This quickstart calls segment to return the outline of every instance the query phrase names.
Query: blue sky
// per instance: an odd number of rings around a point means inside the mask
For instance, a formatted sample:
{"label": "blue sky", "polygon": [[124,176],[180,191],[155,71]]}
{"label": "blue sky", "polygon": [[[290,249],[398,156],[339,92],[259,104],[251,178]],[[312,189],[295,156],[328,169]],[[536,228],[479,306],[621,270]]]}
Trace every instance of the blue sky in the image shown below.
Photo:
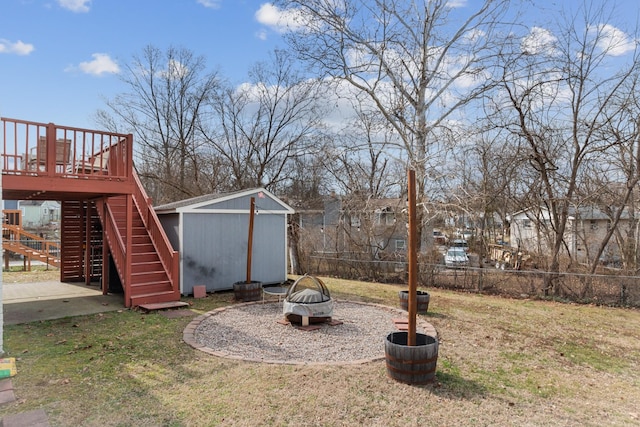
{"label": "blue sky", "polygon": [[[274,47],[284,47],[279,30],[284,22],[291,22],[292,15],[280,11],[264,0],[2,0],[0,7],[0,116],[84,128],[96,128],[92,117],[97,110],[104,107],[104,99],[128,90],[117,76],[127,62],[149,44],[164,50],[167,46],[186,47],[197,55],[205,56],[209,69],[218,69],[224,77],[238,84],[243,81],[250,66],[258,61],[265,60]],[[532,0],[525,16],[532,26],[537,26],[535,38],[538,44],[545,39],[544,24],[558,7],[581,4],[582,0],[560,1]],[[637,23],[640,0],[615,0],[609,2],[618,18],[631,28]],[[476,6],[480,0],[449,0],[459,7]]]}
{"label": "blue sky", "polygon": [[283,45],[279,33],[269,27],[271,9],[264,1],[248,0],[3,0],[0,9],[0,116],[76,127],[95,128],[92,117],[96,110],[104,107],[104,99],[126,90],[118,77],[118,71],[148,44],[163,49],[170,45],[184,47],[206,58],[208,69],[218,69],[226,78],[240,82],[245,76],[250,66],[257,61],[266,59],[272,48]]}

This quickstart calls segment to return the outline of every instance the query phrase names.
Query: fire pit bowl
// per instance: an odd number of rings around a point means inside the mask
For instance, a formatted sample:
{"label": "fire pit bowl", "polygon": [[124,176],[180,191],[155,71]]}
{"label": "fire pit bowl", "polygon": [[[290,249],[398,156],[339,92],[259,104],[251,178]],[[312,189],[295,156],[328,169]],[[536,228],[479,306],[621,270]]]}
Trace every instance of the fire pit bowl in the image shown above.
{"label": "fire pit bowl", "polygon": [[298,279],[291,285],[283,302],[283,313],[286,319],[291,322],[304,324],[311,323],[322,323],[330,320],[333,312],[334,303],[326,286],[320,279],[308,275],[304,275]]}

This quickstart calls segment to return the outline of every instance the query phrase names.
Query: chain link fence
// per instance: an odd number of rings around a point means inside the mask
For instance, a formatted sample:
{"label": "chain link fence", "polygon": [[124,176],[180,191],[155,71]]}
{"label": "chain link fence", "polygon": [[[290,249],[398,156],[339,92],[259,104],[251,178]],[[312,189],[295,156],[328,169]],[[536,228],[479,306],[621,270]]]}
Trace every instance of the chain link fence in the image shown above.
{"label": "chain link fence", "polygon": [[[629,307],[640,307],[640,277],[617,274],[619,271],[612,270],[612,274],[551,273],[537,270],[527,271],[469,267],[461,269],[449,269],[440,264],[420,263],[418,285],[422,287],[429,287],[499,295],[515,298],[530,298],[553,299],[583,303]],[[407,283],[407,263],[403,260],[364,260],[353,257],[333,257],[313,255],[308,258],[308,273],[322,276],[337,277],[345,279],[390,283]],[[551,275],[554,283],[554,288],[551,292],[547,287]]]}

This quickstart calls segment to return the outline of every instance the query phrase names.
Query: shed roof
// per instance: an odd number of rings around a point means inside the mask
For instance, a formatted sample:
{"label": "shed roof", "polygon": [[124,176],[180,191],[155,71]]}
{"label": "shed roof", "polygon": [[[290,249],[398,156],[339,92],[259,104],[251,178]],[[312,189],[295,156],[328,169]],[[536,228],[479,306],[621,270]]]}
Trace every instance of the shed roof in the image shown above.
{"label": "shed roof", "polygon": [[260,188],[249,189],[226,193],[217,193],[204,195],[170,203],[158,206],[154,208],[156,212],[162,214],[189,211],[204,207],[211,209],[215,209],[214,205],[223,203],[230,200],[254,195],[259,198],[268,198],[277,203],[282,209],[282,213],[291,214],[295,212],[292,208],[277,197],[265,189],[260,187]]}

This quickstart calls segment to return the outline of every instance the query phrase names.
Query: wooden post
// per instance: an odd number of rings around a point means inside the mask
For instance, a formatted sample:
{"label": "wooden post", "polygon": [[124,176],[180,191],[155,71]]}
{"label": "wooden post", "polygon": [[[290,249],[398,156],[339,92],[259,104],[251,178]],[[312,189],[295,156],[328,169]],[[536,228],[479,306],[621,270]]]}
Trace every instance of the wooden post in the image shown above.
{"label": "wooden post", "polygon": [[84,218],[85,226],[84,261],[84,269],[85,285],[90,285],[91,281],[91,264],[92,260],[91,247],[91,217],[92,219],[91,210],[91,202],[86,201],[81,203],[83,203],[85,207],[85,214]]}
{"label": "wooden post", "polygon": [[125,307],[131,307],[132,303],[131,299],[132,289],[132,283],[131,285],[132,275],[131,269],[132,261],[132,250],[133,246],[132,241],[133,240],[132,233],[133,211],[133,198],[132,194],[126,194],[126,231],[124,236],[125,240],[124,269],[124,283],[123,283],[125,303]]}
{"label": "wooden post", "polygon": [[248,243],[247,256],[246,279],[246,284],[251,283],[251,274],[252,252],[253,229],[254,223],[255,199],[254,197],[251,197],[249,219]]}
{"label": "wooden post", "polygon": [[[39,159],[38,162],[45,162],[45,166],[46,174],[50,176],[54,176],[56,165],[56,128],[54,123],[50,123],[47,125],[46,136],[46,144],[45,149],[46,155],[46,159]],[[39,166],[35,169],[39,171]]]}
{"label": "wooden post", "polygon": [[[109,249],[106,232],[106,227],[103,227],[102,234],[102,265],[101,282],[103,295],[107,295],[108,293],[110,277],[109,276],[109,259],[108,254]],[[98,208],[101,209],[102,218],[107,219],[107,211],[106,206],[107,202],[107,198],[103,196],[101,202],[97,203]]]}
{"label": "wooden post", "polygon": [[409,284],[408,297],[408,329],[407,346],[416,346],[416,326],[417,304],[417,250],[416,207],[415,170],[409,170],[408,177],[408,212],[409,216],[408,227],[408,280]]}

